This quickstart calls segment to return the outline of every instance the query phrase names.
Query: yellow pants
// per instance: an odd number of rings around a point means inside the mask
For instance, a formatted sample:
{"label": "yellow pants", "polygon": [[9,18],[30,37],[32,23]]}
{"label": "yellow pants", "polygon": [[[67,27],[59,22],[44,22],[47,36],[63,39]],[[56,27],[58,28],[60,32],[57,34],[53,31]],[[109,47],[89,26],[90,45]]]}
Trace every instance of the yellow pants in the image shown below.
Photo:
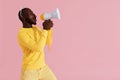
{"label": "yellow pants", "polygon": [[20,80],[57,80],[55,76],[48,66],[45,66],[44,68],[36,70],[22,70],[21,75],[20,79],[21,78]]}

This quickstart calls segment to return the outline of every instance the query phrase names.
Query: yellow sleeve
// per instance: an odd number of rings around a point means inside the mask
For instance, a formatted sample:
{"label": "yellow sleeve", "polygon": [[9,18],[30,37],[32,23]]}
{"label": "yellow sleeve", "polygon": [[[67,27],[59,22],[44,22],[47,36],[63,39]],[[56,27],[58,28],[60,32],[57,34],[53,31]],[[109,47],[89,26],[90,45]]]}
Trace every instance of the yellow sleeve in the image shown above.
{"label": "yellow sleeve", "polygon": [[46,41],[47,36],[48,32],[47,30],[42,30],[42,34],[41,32],[40,38],[38,42],[36,42],[30,38],[28,34],[24,32],[19,33],[18,35],[18,39],[19,43],[33,51],[39,51],[44,48],[44,44]]}
{"label": "yellow sleeve", "polygon": [[46,45],[50,46],[52,43],[52,29],[51,29],[47,31],[49,32],[48,33],[46,41]]}

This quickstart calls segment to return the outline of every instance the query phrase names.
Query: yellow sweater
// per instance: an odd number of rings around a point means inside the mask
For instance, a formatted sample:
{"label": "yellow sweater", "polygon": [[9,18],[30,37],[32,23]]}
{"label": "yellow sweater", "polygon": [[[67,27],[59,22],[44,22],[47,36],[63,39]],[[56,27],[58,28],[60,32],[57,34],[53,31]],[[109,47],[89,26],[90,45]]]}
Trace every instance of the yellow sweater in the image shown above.
{"label": "yellow sweater", "polygon": [[19,32],[18,33],[18,42],[20,46],[21,47],[24,54],[23,54],[22,69],[38,69],[44,67],[46,65],[44,57],[44,48],[45,44],[49,45],[51,44],[52,34],[52,30],[46,31],[48,30],[40,30],[38,27],[34,26],[31,28],[20,28]]}

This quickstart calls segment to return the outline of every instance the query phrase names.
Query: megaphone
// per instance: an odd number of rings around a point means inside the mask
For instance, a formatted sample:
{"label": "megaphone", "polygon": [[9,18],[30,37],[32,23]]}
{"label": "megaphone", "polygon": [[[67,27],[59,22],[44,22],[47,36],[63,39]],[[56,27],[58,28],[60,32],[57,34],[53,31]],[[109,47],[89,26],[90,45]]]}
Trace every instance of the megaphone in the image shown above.
{"label": "megaphone", "polygon": [[41,15],[40,16],[41,21],[42,20],[46,20],[54,18],[56,18],[60,20],[61,16],[60,18],[60,13],[58,8],[56,8],[53,12],[49,13],[44,13]]}

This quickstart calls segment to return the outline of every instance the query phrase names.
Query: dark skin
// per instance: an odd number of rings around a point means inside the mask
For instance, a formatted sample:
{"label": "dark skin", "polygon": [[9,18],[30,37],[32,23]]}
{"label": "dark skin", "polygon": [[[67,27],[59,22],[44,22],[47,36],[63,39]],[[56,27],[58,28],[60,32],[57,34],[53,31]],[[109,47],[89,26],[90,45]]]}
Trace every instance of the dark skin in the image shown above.
{"label": "dark skin", "polygon": [[[37,22],[36,17],[36,16],[31,9],[27,8],[23,8],[25,9],[22,9],[21,14],[21,16],[19,11],[19,18],[22,22],[23,24],[23,28],[32,28],[32,25],[36,25],[36,20]],[[49,19],[50,20],[45,20],[42,25],[43,25],[43,29],[48,30],[50,30],[53,26],[53,22]]]}

